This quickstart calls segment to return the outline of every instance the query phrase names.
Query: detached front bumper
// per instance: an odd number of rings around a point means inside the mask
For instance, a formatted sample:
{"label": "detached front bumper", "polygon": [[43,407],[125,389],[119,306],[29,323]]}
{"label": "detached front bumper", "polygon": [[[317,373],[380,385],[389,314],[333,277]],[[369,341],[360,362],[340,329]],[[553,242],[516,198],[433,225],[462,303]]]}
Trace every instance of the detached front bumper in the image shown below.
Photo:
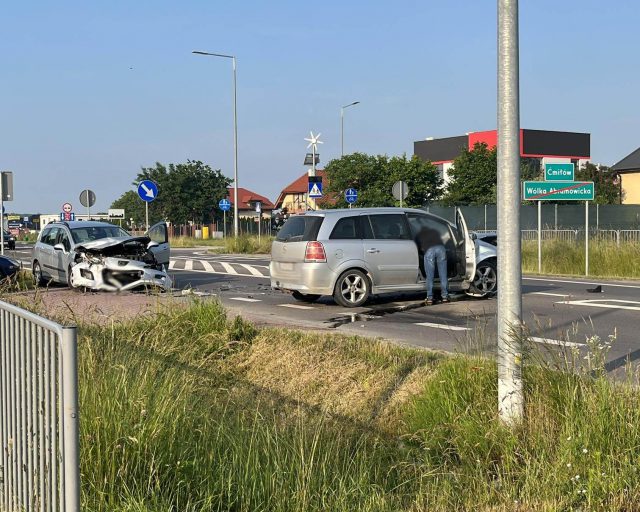
{"label": "detached front bumper", "polygon": [[71,270],[72,274],[71,285],[75,288],[85,287],[93,290],[116,291],[124,291],[147,287],[161,288],[168,292],[172,286],[172,280],[166,272],[152,268],[143,262],[118,258],[105,258],[101,263],[92,263],[88,261],[81,262],[73,266]]}

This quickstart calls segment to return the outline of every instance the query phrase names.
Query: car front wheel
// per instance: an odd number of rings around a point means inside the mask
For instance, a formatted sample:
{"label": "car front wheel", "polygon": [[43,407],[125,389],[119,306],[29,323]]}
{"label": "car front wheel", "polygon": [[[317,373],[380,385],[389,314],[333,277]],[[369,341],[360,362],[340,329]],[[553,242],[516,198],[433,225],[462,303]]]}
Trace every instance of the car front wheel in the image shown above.
{"label": "car front wheel", "polygon": [[470,296],[481,298],[485,298],[495,294],[497,291],[498,282],[497,281],[497,266],[495,260],[489,259],[490,260],[485,260],[477,264],[474,279],[467,293]]}
{"label": "car front wheel", "polygon": [[336,303],[344,307],[358,307],[364,304],[368,299],[370,295],[370,284],[366,275],[360,270],[353,269],[345,272],[339,277],[336,283],[333,296]]}

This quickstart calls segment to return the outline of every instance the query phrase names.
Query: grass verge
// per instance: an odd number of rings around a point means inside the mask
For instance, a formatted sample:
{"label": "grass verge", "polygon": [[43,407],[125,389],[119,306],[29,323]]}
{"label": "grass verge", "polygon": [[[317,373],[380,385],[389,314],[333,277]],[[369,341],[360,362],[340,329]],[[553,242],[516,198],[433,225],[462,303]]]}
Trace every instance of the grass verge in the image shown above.
{"label": "grass verge", "polygon": [[[591,241],[589,245],[589,275],[598,277],[621,278],[640,278],[640,244],[624,243],[618,247],[615,242]],[[584,275],[585,267],[585,250],[584,243],[579,244],[557,240],[542,242],[542,273],[560,275]],[[531,273],[538,273],[537,241],[525,241],[522,245],[522,267],[524,272]]]}
{"label": "grass verge", "polygon": [[191,248],[203,246],[212,247],[224,247],[224,239],[197,239],[193,237],[180,236],[178,237],[174,237],[170,239],[170,243],[171,247],[178,248]]}
{"label": "grass verge", "polygon": [[531,365],[525,372],[527,404],[526,421],[516,430],[505,429],[497,419],[497,372],[494,362],[480,357],[450,357],[359,338],[273,329],[259,329],[239,318],[230,319],[216,302],[195,302],[189,308],[160,310],[156,317],[106,327],[82,326],[80,330],[81,450],[83,511],[209,511],[214,510],[263,511],[433,511],[472,510],[476,511],[635,510],[640,509],[640,396],[633,386],[609,383],[599,369],[609,344],[595,340],[591,347],[595,356],[584,371],[569,373]]}

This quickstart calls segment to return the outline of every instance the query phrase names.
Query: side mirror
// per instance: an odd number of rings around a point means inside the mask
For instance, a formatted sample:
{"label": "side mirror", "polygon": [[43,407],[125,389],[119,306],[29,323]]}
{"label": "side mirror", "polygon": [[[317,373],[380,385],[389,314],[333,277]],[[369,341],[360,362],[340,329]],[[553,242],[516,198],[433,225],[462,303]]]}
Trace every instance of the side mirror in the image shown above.
{"label": "side mirror", "polygon": [[147,246],[147,250],[151,249],[155,247],[158,247],[159,245],[158,243],[154,241],[150,241]]}
{"label": "side mirror", "polygon": [[477,240],[477,234],[475,233],[471,233],[470,236],[471,240]]}
{"label": "side mirror", "polygon": [[54,247],[53,247],[55,251],[60,251],[65,252],[65,248],[63,244],[61,243],[57,243],[59,244],[54,245]]}

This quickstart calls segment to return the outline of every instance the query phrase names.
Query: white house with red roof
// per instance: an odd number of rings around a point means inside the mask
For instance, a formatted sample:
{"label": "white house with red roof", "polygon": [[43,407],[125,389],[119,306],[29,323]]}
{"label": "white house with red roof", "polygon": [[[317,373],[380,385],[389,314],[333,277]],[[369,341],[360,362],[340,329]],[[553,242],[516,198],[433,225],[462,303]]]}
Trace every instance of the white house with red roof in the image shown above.
{"label": "white house with red roof", "polygon": [[[306,172],[284,188],[280,193],[275,203],[275,207],[279,209],[287,208],[290,213],[299,213],[307,210],[307,198],[309,182],[308,173]],[[309,198],[309,208],[314,210],[322,208],[323,204],[330,203],[333,201],[325,195],[325,197],[317,199],[313,198]],[[316,170],[316,176],[322,177],[323,187],[325,191],[328,184],[326,174],[324,170]]]}
{"label": "white house with red roof", "polygon": [[[253,218],[257,217],[256,206],[259,201],[261,209],[263,219],[264,218],[270,218],[271,212],[275,207],[273,203],[266,197],[242,187],[238,187],[238,218],[249,217]],[[234,187],[228,187],[228,198],[233,206],[234,201]]]}

